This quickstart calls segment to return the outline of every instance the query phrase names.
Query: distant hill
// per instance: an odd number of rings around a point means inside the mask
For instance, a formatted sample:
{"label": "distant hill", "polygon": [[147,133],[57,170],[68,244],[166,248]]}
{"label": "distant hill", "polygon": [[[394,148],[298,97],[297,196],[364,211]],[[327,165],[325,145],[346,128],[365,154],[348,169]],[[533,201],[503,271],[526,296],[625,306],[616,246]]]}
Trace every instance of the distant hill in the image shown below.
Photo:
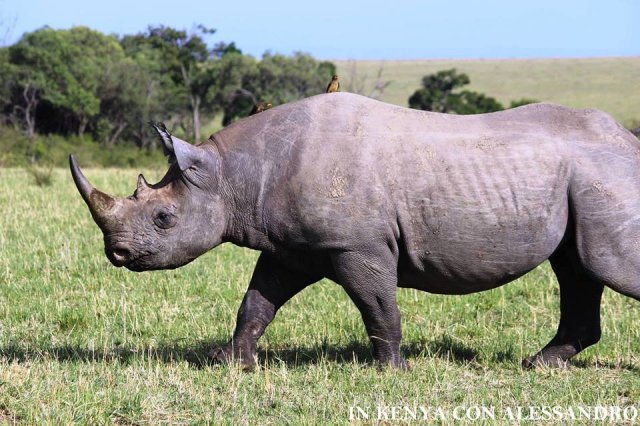
{"label": "distant hill", "polygon": [[392,80],[381,100],[406,107],[408,98],[420,85],[422,76],[444,69],[454,68],[469,75],[471,82],[468,89],[479,91],[496,98],[507,106],[512,99],[531,98],[578,108],[599,108],[611,114],[624,125],[640,125],[640,57],[623,57],[619,58],[585,58],[482,60],[419,60],[397,61],[332,61],[338,65],[342,89],[348,87],[350,80],[365,80],[364,84],[370,88],[380,67],[383,66],[382,80]]}

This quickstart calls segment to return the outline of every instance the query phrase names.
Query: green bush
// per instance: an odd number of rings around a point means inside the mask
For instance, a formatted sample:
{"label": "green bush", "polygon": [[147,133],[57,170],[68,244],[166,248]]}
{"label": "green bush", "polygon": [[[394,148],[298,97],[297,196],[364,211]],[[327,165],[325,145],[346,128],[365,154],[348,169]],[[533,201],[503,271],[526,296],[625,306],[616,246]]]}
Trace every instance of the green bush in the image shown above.
{"label": "green bush", "polygon": [[165,161],[161,150],[154,150],[142,149],[129,144],[118,144],[109,148],[95,141],[89,136],[80,137],[76,136],[65,137],[58,135],[36,135],[32,141],[23,133],[11,127],[0,125],[0,167],[18,167],[33,168],[35,164],[45,165],[55,167],[67,167],[69,154],[74,154],[78,160],[83,166],[94,167],[131,167],[142,168],[160,165]]}
{"label": "green bush", "polygon": [[51,186],[53,182],[53,166],[41,166],[36,164],[32,164],[26,168],[27,172],[33,177],[36,185],[39,186]]}

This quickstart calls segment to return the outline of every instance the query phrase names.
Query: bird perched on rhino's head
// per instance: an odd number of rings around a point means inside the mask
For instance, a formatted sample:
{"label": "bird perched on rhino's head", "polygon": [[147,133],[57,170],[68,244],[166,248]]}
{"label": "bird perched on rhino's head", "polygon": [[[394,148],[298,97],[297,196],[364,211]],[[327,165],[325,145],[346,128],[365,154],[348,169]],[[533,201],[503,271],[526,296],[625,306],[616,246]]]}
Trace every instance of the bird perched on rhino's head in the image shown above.
{"label": "bird perched on rhino's head", "polygon": [[260,101],[262,102],[257,102],[253,107],[249,114],[249,116],[262,112],[272,107],[272,103],[268,102]]}
{"label": "bird perched on rhino's head", "polygon": [[326,93],[331,93],[339,91],[340,84],[338,79],[338,75],[333,75],[332,79],[328,86],[327,85]]}

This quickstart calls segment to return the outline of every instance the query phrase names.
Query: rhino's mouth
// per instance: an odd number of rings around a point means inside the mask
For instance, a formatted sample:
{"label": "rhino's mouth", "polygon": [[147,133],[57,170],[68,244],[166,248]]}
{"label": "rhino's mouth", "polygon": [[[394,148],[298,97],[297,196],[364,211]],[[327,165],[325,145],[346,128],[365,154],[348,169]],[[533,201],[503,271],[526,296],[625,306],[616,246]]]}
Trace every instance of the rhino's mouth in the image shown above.
{"label": "rhino's mouth", "polygon": [[195,259],[198,255],[182,252],[180,257],[174,256],[169,256],[170,251],[166,249],[155,247],[151,248],[149,243],[142,247],[138,244],[131,244],[132,238],[119,238],[115,242],[113,236],[108,236],[105,241],[105,253],[110,262],[117,267],[124,267],[132,271],[137,272],[171,269],[177,268],[189,263]]}
{"label": "rhino's mouth", "polygon": [[145,261],[145,259],[138,258],[129,262],[123,266],[129,270],[135,272],[140,272],[162,270],[169,270],[176,269],[186,264],[191,262],[193,259],[187,261],[183,263],[167,264],[161,264],[163,265],[155,264],[151,264]]}
{"label": "rhino's mouth", "polygon": [[145,268],[137,262],[134,260],[124,265],[124,267],[125,267],[131,271],[136,272],[141,272],[151,270],[151,268]]}
{"label": "rhino's mouth", "polygon": [[132,271],[137,272],[141,272],[156,269],[161,269],[159,268],[154,268],[148,265],[143,258],[128,258],[124,260],[120,260],[120,261],[109,258],[112,264],[117,267],[124,267]]}

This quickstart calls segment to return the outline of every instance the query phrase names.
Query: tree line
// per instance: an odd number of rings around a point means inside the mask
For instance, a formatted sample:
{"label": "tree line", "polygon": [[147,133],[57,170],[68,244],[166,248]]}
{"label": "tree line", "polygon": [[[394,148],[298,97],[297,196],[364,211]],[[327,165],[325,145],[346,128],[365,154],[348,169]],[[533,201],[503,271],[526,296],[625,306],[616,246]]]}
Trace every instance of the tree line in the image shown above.
{"label": "tree line", "polygon": [[222,113],[224,125],[247,115],[256,102],[266,99],[276,105],[323,92],[327,82],[336,69],[334,63],[316,60],[308,54],[298,53],[289,56],[267,52],[259,60],[245,54],[232,42],[209,43],[216,30],[202,26],[188,32],[165,26],[153,26],[137,34],[120,36],[106,35],[86,27],[57,30],[46,27],[25,34],[15,44],[0,49],[0,111],[3,122],[22,129],[31,140],[36,134],[87,135],[109,147],[121,141],[131,141],[140,148],[155,148],[156,141],[146,130],[149,119],[161,120],[197,141],[201,139],[202,117]]}
{"label": "tree line", "polygon": [[[308,54],[298,53],[288,56],[267,51],[258,59],[244,53],[232,42],[211,42],[216,30],[201,25],[188,32],[160,25],[148,27],[144,32],[125,36],[106,35],[90,28],[80,26],[62,30],[45,27],[23,35],[15,44],[0,48],[0,143],[7,145],[6,129],[12,127],[22,131],[32,143],[25,150],[12,148],[26,154],[32,162],[73,136],[86,136],[106,147],[122,144],[157,151],[157,140],[148,132],[147,123],[151,120],[164,121],[169,127],[196,141],[201,140],[202,117],[221,116],[223,126],[248,115],[254,106],[263,100],[278,105],[324,92],[327,83],[337,70],[333,62],[317,60]],[[408,107],[444,113],[473,114],[504,110],[505,106],[489,95],[464,89],[471,81],[466,74],[450,69],[423,76],[421,87],[408,98]],[[382,65],[378,71],[372,90],[365,90],[364,77],[358,74],[354,62],[347,79],[346,90],[378,98],[392,82],[384,79]],[[508,109],[537,101],[524,98],[510,102]],[[57,135],[57,139],[43,140],[42,135]]]}

